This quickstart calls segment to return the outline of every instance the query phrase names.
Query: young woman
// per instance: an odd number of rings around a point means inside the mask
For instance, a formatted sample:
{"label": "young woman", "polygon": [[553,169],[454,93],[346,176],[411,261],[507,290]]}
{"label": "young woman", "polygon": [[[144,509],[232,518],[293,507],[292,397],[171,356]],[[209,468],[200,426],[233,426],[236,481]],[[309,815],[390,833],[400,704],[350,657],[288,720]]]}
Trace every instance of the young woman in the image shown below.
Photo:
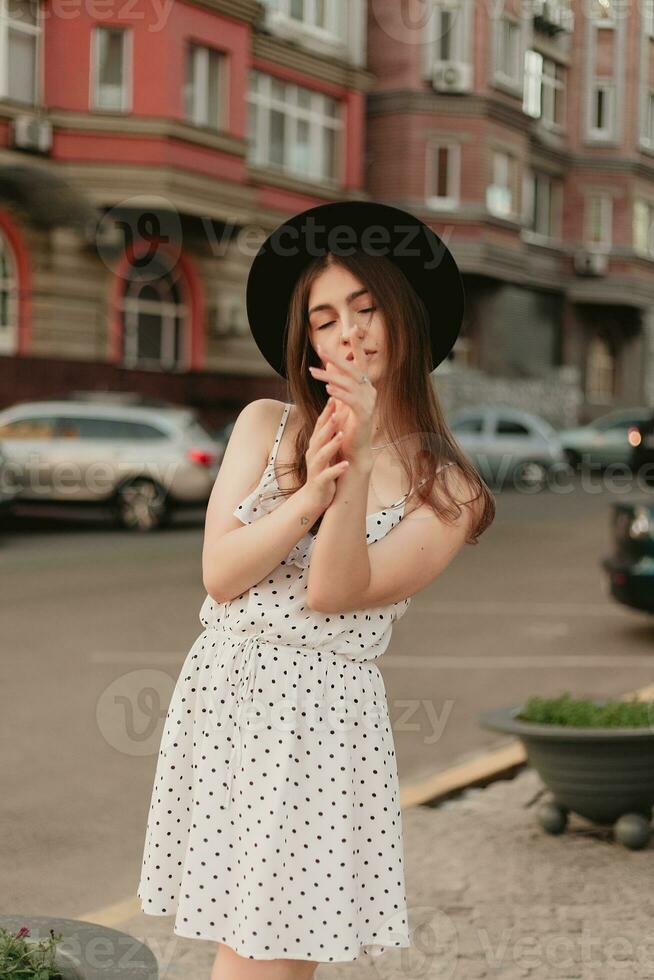
{"label": "young woman", "polygon": [[[199,616],[205,628],[187,656],[169,706],[156,773],[138,893],[146,914],[175,916],[174,933],[217,943],[212,980],[305,980],[320,963],[347,961],[410,945],[396,759],[383,679],[377,663],[412,595],[432,583],[466,542],[475,543],[494,517],[494,499],[449,432],[428,375],[452,346],[461,323],[460,283],[449,252],[423,277],[436,237],[428,228],[418,257],[406,263],[358,248],[341,255],[332,246],[317,256],[298,246],[298,255],[261,250],[248,279],[248,315],[258,347],[289,384],[290,400],[256,399],[237,418],[206,513],[202,579],[208,594]],[[298,229],[298,219],[316,214],[333,230],[346,217],[361,234],[376,220],[395,233],[399,216],[424,230],[413,216],[366,201],[315,208],[282,227]]]}

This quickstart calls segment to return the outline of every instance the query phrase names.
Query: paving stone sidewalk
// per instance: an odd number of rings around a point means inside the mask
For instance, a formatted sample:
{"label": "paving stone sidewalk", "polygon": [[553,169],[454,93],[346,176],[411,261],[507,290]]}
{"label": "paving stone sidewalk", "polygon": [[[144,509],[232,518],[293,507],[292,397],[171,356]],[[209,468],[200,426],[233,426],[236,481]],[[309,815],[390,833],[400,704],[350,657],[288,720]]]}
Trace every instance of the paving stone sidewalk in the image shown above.
{"label": "paving stone sidewalk", "polygon": [[[364,957],[351,963],[319,965],[315,980],[415,980],[470,980],[499,977],[505,980],[654,980],[654,841],[641,851],[630,851],[612,841],[610,833],[572,815],[566,833],[557,837],[545,834],[537,823],[535,813],[542,784],[534,770],[525,767],[514,779],[496,781],[484,789],[474,789],[437,807],[421,806],[403,810],[408,906],[413,945],[407,950],[390,950],[374,961]],[[141,914],[120,927],[146,941],[160,961],[160,980],[209,980],[215,945],[173,936],[172,917],[156,918]]]}

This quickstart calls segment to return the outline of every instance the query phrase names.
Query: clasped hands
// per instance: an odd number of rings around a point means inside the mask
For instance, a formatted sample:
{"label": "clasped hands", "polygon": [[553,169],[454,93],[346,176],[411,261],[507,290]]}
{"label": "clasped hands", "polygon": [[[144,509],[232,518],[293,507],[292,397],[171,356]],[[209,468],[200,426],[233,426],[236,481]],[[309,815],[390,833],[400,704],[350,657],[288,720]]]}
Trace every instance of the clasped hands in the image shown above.
{"label": "clasped hands", "polygon": [[375,387],[370,383],[360,383],[361,375],[366,373],[367,365],[362,343],[359,338],[353,335],[351,346],[353,353],[353,360],[349,361],[339,355],[332,355],[326,360],[320,345],[316,345],[317,352],[326,364],[324,368],[310,366],[309,370],[314,378],[326,381],[326,389],[335,402],[334,414],[338,429],[342,431],[338,459],[351,461],[349,463],[372,462],[372,423],[377,394]]}

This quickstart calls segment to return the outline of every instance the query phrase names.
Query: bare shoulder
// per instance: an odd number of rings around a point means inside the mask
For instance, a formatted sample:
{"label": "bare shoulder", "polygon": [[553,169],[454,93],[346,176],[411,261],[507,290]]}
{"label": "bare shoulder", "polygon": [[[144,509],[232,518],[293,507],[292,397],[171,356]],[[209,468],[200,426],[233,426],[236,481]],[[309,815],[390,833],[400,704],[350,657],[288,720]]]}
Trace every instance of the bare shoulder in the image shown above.
{"label": "bare shoulder", "polygon": [[[445,487],[454,500],[461,509],[460,515],[452,521],[451,526],[467,531],[479,519],[483,506],[483,501],[476,487],[458,464],[454,463],[443,470],[443,476]],[[407,506],[403,521],[408,521],[412,518],[423,520],[431,518],[435,527],[441,520],[428,503],[422,502],[417,496],[413,498],[412,504]]]}
{"label": "bare shoulder", "polygon": [[256,487],[265,469],[277,426],[281,417],[282,404],[273,398],[254,399],[243,407],[235,420],[208,503],[205,524],[205,531],[216,537],[228,530],[239,526],[239,522],[233,515],[233,511],[238,503]]}

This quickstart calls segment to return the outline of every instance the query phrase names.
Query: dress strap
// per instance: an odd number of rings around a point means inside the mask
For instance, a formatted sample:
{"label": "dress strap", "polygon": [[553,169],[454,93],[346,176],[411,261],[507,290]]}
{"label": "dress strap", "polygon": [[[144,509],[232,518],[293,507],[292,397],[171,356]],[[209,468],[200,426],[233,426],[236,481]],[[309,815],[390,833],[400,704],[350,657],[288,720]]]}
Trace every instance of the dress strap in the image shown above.
{"label": "dress strap", "polygon": [[[391,507],[385,509],[391,509],[396,507],[400,504],[404,502],[411,496],[414,491],[410,491],[410,492],[402,497],[397,501],[389,506]],[[437,473],[448,466],[453,465],[454,461],[451,461],[438,468],[435,473]],[[418,486],[420,486],[427,481],[427,477],[419,481]]]}
{"label": "dress strap", "polygon": [[279,445],[280,444],[286,421],[290,412],[291,403],[285,403],[281,419],[276,434],[274,443],[269,456],[268,466],[271,466],[274,462],[276,458]]}

